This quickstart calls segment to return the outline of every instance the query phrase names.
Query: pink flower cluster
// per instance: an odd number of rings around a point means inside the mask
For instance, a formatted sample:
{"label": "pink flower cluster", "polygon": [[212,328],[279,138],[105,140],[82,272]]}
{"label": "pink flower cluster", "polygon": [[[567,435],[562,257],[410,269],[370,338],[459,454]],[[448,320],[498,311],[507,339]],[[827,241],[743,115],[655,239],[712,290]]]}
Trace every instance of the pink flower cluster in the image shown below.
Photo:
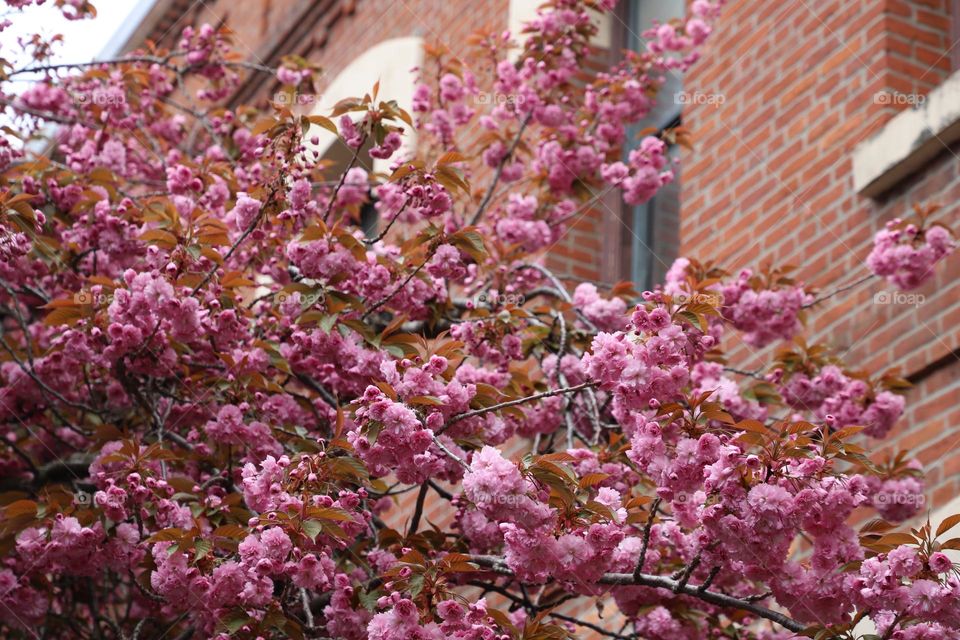
{"label": "pink flower cluster", "polygon": [[522,196],[518,194],[510,194],[501,216],[494,227],[497,237],[505,243],[519,245],[529,251],[535,251],[547,246],[555,240],[555,234],[546,221],[538,217],[538,210],[539,202],[535,196]]}
{"label": "pink flower cluster", "polygon": [[421,115],[423,129],[435,136],[444,149],[453,146],[456,127],[466,125],[477,111],[468,104],[468,100],[478,93],[474,76],[469,70],[461,70],[459,74],[446,73],[440,78],[438,91],[434,92],[427,84],[418,84],[415,88],[413,103],[413,111]]}
{"label": "pink flower cluster", "polygon": [[786,376],[780,384],[780,393],[786,403],[799,410],[812,411],[819,419],[828,421],[833,426],[837,428],[853,425],[864,426],[866,434],[876,438],[882,438],[890,431],[903,412],[905,401],[903,397],[887,390],[873,393],[868,382],[860,378],[848,376],[836,365],[826,365],[814,376],[799,372]]}
{"label": "pink flower cluster", "polygon": [[[467,410],[476,390],[474,384],[462,384],[456,377],[448,381],[443,378],[449,362],[441,356],[433,356],[421,367],[408,360],[383,362],[380,369],[385,381],[396,395],[397,400],[392,400],[377,386],[369,386],[359,400],[356,412],[357,428],[348,434],[348,438],[373,475],[380,476],[395,473],[402,482],[419,483],[431,477],[458,479],[462,472],[458,464],[441,448],[433,444],[435,434],[453,414]],[[463,455],[463,450],[444,434],[440,440],[448,451]],[[422,398],[429,398],[429,402],[422,402],[420,416],[403,401],[419,402]]]}
{"label": "pink flower cluster", "polygon": [[619,331],[625,329],[629,320],[626,315],[626,302],[617,296],[607,299],[601,298],[595,285],[591,283],[581,283],[573,292],[573,304],[577,307],[578,311],[598,329],[602,331]]}
{"label": "pink flower cluster", "polygon": [[751,419],[763,421],[767,418],[768,412],[765,406],[756,401],[744,397],[739,386],[735,380],[723,373],[723,366],[719,363],[707,362],[703,361],[695,363],[691,370],[691,382],[692,392],[698,394],[711,392],[710,400],[721,403],[726,411],[737,420]]}
{"label": "pink flower cluster", "polygon": [[[914,516],[921,511],[925,504],[924,485],[922,478],[917,475],[901,475],[882,479],[874,476],[868,479],[872,491],[871,504],[886,521],[893,522],[902,522]],[[920,465],[914,462],[910,468],[915,474],[919,474]]]}
{"label": "pink flower cluster", "polygon": [[[301,118],[280,107],[265,131],[247,110],[227,105],[239,79],[227,29],[189,28],[175,51],[54,73],[7,103],[26,140],[56,121],[54,164],[0,140],[0,168],[15,200],[0,224],[0,293],[5,351],[0,368],[1,472],[19,490],[0,505],[0,532],[9,552],[0,564],[0,623],[14,635],[41,627],[47,635],[150,637],[189,631],[218,640],[304,636],[367,640],[502,640],[586,633],[539,605],[571,598],[612,599],[638,636],[687,640],[734,635],[760,640],[787,640],[791,633],[761,629],[750,609],[787,627],[844,623],[866,611],[890,640],[957,637],[960,588],[943,540],[896,547],[860,535],[849,522],[867,507],[892,523],[914,518],[925,506],[919,465],[900,455],[885,467],[856,456],[843,426],[866,425],[868,436],[885,436],[905,409],[895,378],[873,382],[811,348],[785,354],[767,380],[734,379],[719,343],[727,323],[758,347],[797,335],[812,296],[778,270],[734,276],[683,258],[630,310],[621,286],[606,294],[589,282],[570,289],[542,256],[613,185],[630,204],[647,201],[674,177],[666,134],[646,137],[625,157],[628,128],[649,113],[665,73],[690,67],[712,27],[720,2],[693,0],[685,18],[653,26],[647,49],[588,79],[597,8],[611,10],[613,1],[551,0],[524,32],[523,50],[506,60],[510,34],[480,34],[481,61],[426,49],[410,124],[389,96],[357,99],[335,124],[345,145],[389,162],[389,179],[356,166],[331,174]],[[900,225],[879,235],[870,266],[893,282],[916,287],[955,244],[948,231]],[[503,614],[475,597],[472,582],[501,593],[515,610]],[[279,82],[297,87],[310,73],[291,60],[275,72]],[[219,104],[200,111],[178,107],[181,86]],[[370,205],[380,214],[380,234],[359,227]],[[403,155],[401,135],[417,134],[417,154]],[[716,594],[752,602],[727,607]]]}
{"label": "pink flower cluster", "polygon": [[757,283],[751,270],[745,268],[734,281],[724,284],[721,288],[724,316],[738,330],[744,333],[744,340],[749,344],[756,347],[763,347],[777,340],[790,340],[801,328],[801,315],[805,306],[813,302],[813,296],[805,292],[801,285],[781,285],[767,288]]}
{"label": "pink flower cluster", "polygon": [[666,310],[661,305],[648,310],[645,306],[639,305],[631,318],[630,327],[634,330],[629,333],[598,333],[593,341],[590,352],[583,356],[581,366],[585,376],[599,384],[600,388],[613,393],[613,409],[618,418],[625,418],[629,411],[646,409],[677,399],[690,380],[690,365],[715,343],[713,337],[692,331],[688,325],[682,326],[674,323]]}
{"label": "pink flower cluster", "polygon": [[625,201],[630,204],[640,204],[651,199],[660,188],[674,179],[674,173],[667,168],[666,144],[658,138],[648,136],[643,139],[639,147],[630,152],[627,165],[619,161],[602,167],[602,178],[608,183],[622,188]]}
{"label": "pink flower cluster", "polygon": [[[193,297],[177,298],[174,288],[164,276],[155,273],[145,272],[138,273],[130,268],[122,275],[127,288],[117,288],[107,310],[110,322],[107,329],[110,345],[105,352],[106,358],[115,359],[127,353],[141,351],[146,346],[152,346],[150,339],[159,340],[158,336],[168,335],[177,340],[190,341],[199,337],[202,315],[198,301]],[[158,347],[161,359],[170,359],[174,356],[167,347]]]}
{"label": "pink flower cluster", "polygon": [[496,632],[492,618],[487,615],[486,601],[481,599],[466,606],[454,600],[443,600],[436,605],[436,613],[442,621],[438,624],[432,621],[422,624],[418,607],[414,603],[396,591],[377,600],[377,606],[385,611],[375,614],[368,624],[366,631],[368,640],[508,640],[510,636]]}
{"label": "pink flower cluster", "polygon": [[898,218],[887,223],[886,227],[875,235],[873,248],[867,259],[867,264],[873,272],[903,290],[915,289],[931,278],[936,264],[950,254],[956,247],[956,242],[951,233],[945,226],[935,225],[924,230],[913,224],[907,224]]}
{"label": "pink flower cluster", "polygon": [[382,218],[388,222],[396,218],[406,222],[416,222],[435,218],[451,211],[454,204],[449,192],[430,173],[409,178],[399,182],[386,182],[377,186],[375,190],[377,198],[376,207]]}
{"label": "pink flower cluster", "polygon": [[[557,513],[544,502],[548,493],[523,476],[515,464],[504,459],[496,448],[486,447],[474,454],[468,473],[463,478],[464,495],[478,508],[482,518],[461,517],[461,523],[472,538],[478,535],[494,536],[490,543],[497,539],[496,528],[502,534],[505,563],[522,579],[539,583],[552,576],[561,581],[589,590],[588,584],[594,582],[610,567],[611,552],[623,539],[624,534],[616,522],[596,523],[556,536],[553,531],[557,523]],[[625,517],[621,509],[620,495],[615,489],[601,488],[597,500],[615,514]],[[495,529],[484,534],[477,530],[477,526]]]}
{"label": "pink flower cluster", "polygon": [[960,627],[960,580],[954,575],[949,577],[945,584],[925,576],[925,572],[941,573],[947,563],[935,552],[925,562],[916,549],[909,547],[898,547],[888,553],[864,560],[857,572],[848,578],[847,585],[856,604],[861,608],[884,612],[878,619],[878,632],[886,633],[899,613],[913,619],[913,624],[893,633],[890,637],[906,640],[920,640],[955,637],[956,629]]}
{"label": "pink flower cluster", "polygon": [[205,430],[211,441],[225,445],[231,445],[236,449],[249,451],[248,455],[250,460],[257,461],[262,460],[269,455],[280,456],[282,449],[274,437],[270,426],[256,419],[248,423],[244,421],[243,410],[250,408],[244,405],[239,406],[228,404],[221,407],[215,420],[209,421],[205,426]]}
{"label": "pink flower cluster", "polygon": [[183,30],[179,47],[186,52],[185,56],[188,63],[196,68],[199,74],[211,81],[209,87],[200,90],[196,93],[200,99],[211,101],[221,100],[227,96],[239,80],[239,75],[226,64],[230,47],[223,33],[208,24],[204,24],[198,29],[188,26]]}
{"label": "pink flower cluster", "polygon": [[461,281],[466,277],[467,273],[463,258],[459,250],[455,246],[448,244],[443,244],[438,246],[426,268],[428,273],[436,278],[448,278],[455,281]]}

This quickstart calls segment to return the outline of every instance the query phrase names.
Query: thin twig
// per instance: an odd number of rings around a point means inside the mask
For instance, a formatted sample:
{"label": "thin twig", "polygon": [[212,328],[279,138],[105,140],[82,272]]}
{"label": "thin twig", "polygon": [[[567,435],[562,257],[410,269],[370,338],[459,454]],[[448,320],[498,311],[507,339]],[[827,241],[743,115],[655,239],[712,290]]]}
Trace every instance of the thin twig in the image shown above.
{"label": "thin twig", "polygon": [[32,369],[28,368],[26,365],[6,343],[7,342],[0,337],[0,344],[16,363],[41,389],[69,407],[100,415],[100,412],[85,404],[68,400],[58,392],[50,387],[39,378]]}
{"label": "thin twig", "polygon": [[393,225],[399,218],[410,202],[410,198],[408,197],[394,216],[389,221],[381,233],[379,233],[376,237],[369,239],[363,239],[363,243],[369,245],[375,244],[384,238],[390,230]]}
{"label": "thin twig", "polygon": [[519,128],[510,146],[505,154],[498,164],[491,182],[477,210],[469,222],[469,227],[477,224],[492,199],[493,194],[501,176],[504,167],[506,163],[513,155],[532,116],[532,111],[526,115]]}
{"label": "thin twig", "polygon": [[751,378],[761,381],[767,381],[761,374],[762,368],[755,371],[749,371],[738,369],[733,367],[725,366],[723,369],[724,371]]}
{"label": "thin twig", "polygon": [[640,552],[635,570],[633,575],[639,577],[642,573],[647,553],[652,526],[662,498],[658,497],[654,499],[651,505],[647,521],[644,528]]}
{"label": "thin twig", "polygon": [[305,588],[301,588],[300,591],[301,599],[307,624],[310,627],[314,627],[315,624],[312,611],[311,610],[309,598]]}
{"label": "thin twig", "polygon": [[451,451],[434,435],[433,440],[434,444],[439,448],[449,457],[456,462],[461,465],[464,469],[469,470],[470,468],[465,461]]}
{"label": "thin twig", "polygon": [[[233,244],[222,258],[222,264],[226,264],[229,259],[244,241],[256,228],[265,215],[266,203],[264,203],[254,220],[250,224]],[[202,280],[191,290],[190,295],[192,297],[204,287],[220,268],[221,264],[215,264],[206,274]]]}
{"label": "thin twig", "polygon": [[875,277],[875,274],[871,273],[847,285],[838,288],[829,293],[815,299],[811,302],[802,306],[803,309],[812,307],[819,303],[831,298],[839,294],[849,290]]}
{"label": "thin twig", "polygon": [[550,612],[548,615],[567,622],[590,629],[601,635],[619,640],[631,640],[631,636],[626,636],[613,632],[607,630],[597,625],[581,620],[577,618],[554,612]]}
{"label": "thin twig", "polygon": [[474,417],[505,408],[522,404],[566,393],[574,393],[595,386],[595,382],[586,382],[575,386],[550,390],[516,399],[454,415],[449,418],[446,424],[437,431],[437,436],[446,431],[451,425],[462,420]]}
{"label": "thin twig", "polygon": [[367,135],[363,134],[359,144],[355,149],[352,157],[347,167],[342,173],[336,186],[332,192],[326,206],[323,221],[327,221],[335,203],[336,198],[345,181],[347,175],[357,161],[360,150],[366,141]]}
{"label": "thin twig", "polygon": [[184,53],[180,51],[172,51],[163,57],[151,56],[128,56],[107,60],[95,60],[83,62],[63,63],[26,67],[11,72],[6,76],[9,78],[18,75],[28,73],[36,73],[59,70],[69,68],[80,68],[97,67],[105,65],[112,65],[128,63],[141,63],[158,64],[164,66],[170,67],[170,60],[175,57]]}
{"label": "thin twig", "polygon": [[370,307],[364,314],[360,320],[364,320],[402,291],[406,286],[426,265],[432,256],[429,253],[425,260],[405,278],[403,282],[399,285],[390,293]]}

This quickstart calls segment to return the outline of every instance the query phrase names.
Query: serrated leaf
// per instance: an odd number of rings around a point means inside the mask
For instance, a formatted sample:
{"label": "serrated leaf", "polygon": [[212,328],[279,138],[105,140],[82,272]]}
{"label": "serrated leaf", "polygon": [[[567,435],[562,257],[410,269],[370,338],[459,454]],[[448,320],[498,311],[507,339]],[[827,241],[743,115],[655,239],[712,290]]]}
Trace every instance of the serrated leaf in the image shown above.
{"label": "serrated leaf", "polygon": [[177,246],[178,240],[175,235],[167,231],[160,229],[152,229],[145,232],[138,237],[141,241],[146,242],[160,246],[166,249],[171,249]]}
{"label": "serrated leaf", "polygon": [[338,129],[335,123],[331,119],[321,115],[311,115],[304,118],[312,124],[317,125],[331,132],[336,135],[340,135]]}
{"label": "serrated leaf", "polygon": [[38,504],[32,500],[18,500],[8,505],[3,509],[4,515],[8,518],[12,518],[27,515],[32,517],[36,517]]}
{"label": "serrated leaf", "polygon": [[303,533],[313,541],[316,541],[317,536],[321,533],[323,526],[319,520],[307,520],[302,523]]}
{"label": "serrated leaf", "polygon": [[946,532],[955,526],[960,522],[960,514],[955,514],[944,519],[940,524],[937,529],[936,536],[938,537]]}
{"label": "serrated leaf", "polygon": [[222,537],[234,539],[242,539],[248,535],[247,530],[235,524],[226,524],[218,527],[213,531],[212,535],[216,537]]}
{"label": "serrated leaf", "polygon": [[917,542],[913,535],[903,533],[891,533],[883,536],[875,542],[876,544],[885,545],[913,545]]}
{"label": "serrated leaf", "polygon": [[148,538],[147,542],[176,541],[180,540],[184,535],[184,531],[179,528],[168,528],[157,532]]}
{"label": "serrated leaf", "polygon": [[209,554],[213,546],[211,540],[201,539],[196,541],[194,546],[195,552],[195,561],[199,561],[204,557]]}
{"label": "serrated leaf", "polygon": [[83,317],[83,312],[79,307],[73,306],[71,307],[61,307],[53,310],[44,318],[43,323],[48,326],[56,326],[73,324]]}
{"label": "serrated leaf", "polygon": [[582,488],[588,488],[600,484],[606,479],[610,477],[609,474],[603,473],[589,473],[580,478],[579,485]]}

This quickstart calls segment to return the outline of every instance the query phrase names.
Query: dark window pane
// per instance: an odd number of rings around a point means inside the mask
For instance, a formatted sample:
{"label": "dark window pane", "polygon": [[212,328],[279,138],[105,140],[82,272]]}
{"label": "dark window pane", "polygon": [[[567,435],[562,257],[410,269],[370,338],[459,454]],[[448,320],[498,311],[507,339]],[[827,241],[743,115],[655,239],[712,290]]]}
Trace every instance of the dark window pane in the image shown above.
{"label": "dark window pane", "polygon": [[[644,204],[633,206],[624,204],[624,223],[629,229],[629,237],[623,242],[625,261],[622,277],[629,278],[639,289],[648,289],[662,281],[666,271],[677,256],[679,245],[680,203],[680,182],[679,167],[674,166],[675,180],[661,189],[654,198]],[[652,127],[660,130],[680,125],[682,107],[676,97],[682,90],[682,79],[678,73],[667,73],[653,109],[646,118],[629,129],[625,158],[638,141],[637,132]],[[684,16],[684,0],[633,0],[629,3],[626,41],[633,50],[642,50],[645,45],[641,34],[657,21],[661,23]],[[673,145],[670,149],[670,157],[676,161],[679,153]]]}

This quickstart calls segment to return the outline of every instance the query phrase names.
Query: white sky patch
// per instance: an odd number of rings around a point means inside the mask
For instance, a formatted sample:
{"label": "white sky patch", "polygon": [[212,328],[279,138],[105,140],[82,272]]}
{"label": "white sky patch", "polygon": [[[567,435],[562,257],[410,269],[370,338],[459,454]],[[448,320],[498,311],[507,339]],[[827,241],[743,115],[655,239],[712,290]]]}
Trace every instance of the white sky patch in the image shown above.
{"label": "white sky patch", "polygon": [[[153,0],[92,0],[97,12],[97,18],[72,21],[66,20],[51,0],[47,0],[42,7],[29,7],[22,11],[0,11],[0,15],[14,23],[0,34],[0,56],[13,61],[17,69],[30,61],[19,46],[18,38],[27,38],[38,33],[48,39],[58,34],[63,35],[63,41],[55,45],[53,58],[44,64],[59,63],[86,62],[99,57],[104,53],[111,55],[117,52],[107,49],[119,45],[111,39],[116,35],[135,26],[131,22],[139,22],[146,9],[153,4]],[[21,89],[26,79],[16,82]]]}

